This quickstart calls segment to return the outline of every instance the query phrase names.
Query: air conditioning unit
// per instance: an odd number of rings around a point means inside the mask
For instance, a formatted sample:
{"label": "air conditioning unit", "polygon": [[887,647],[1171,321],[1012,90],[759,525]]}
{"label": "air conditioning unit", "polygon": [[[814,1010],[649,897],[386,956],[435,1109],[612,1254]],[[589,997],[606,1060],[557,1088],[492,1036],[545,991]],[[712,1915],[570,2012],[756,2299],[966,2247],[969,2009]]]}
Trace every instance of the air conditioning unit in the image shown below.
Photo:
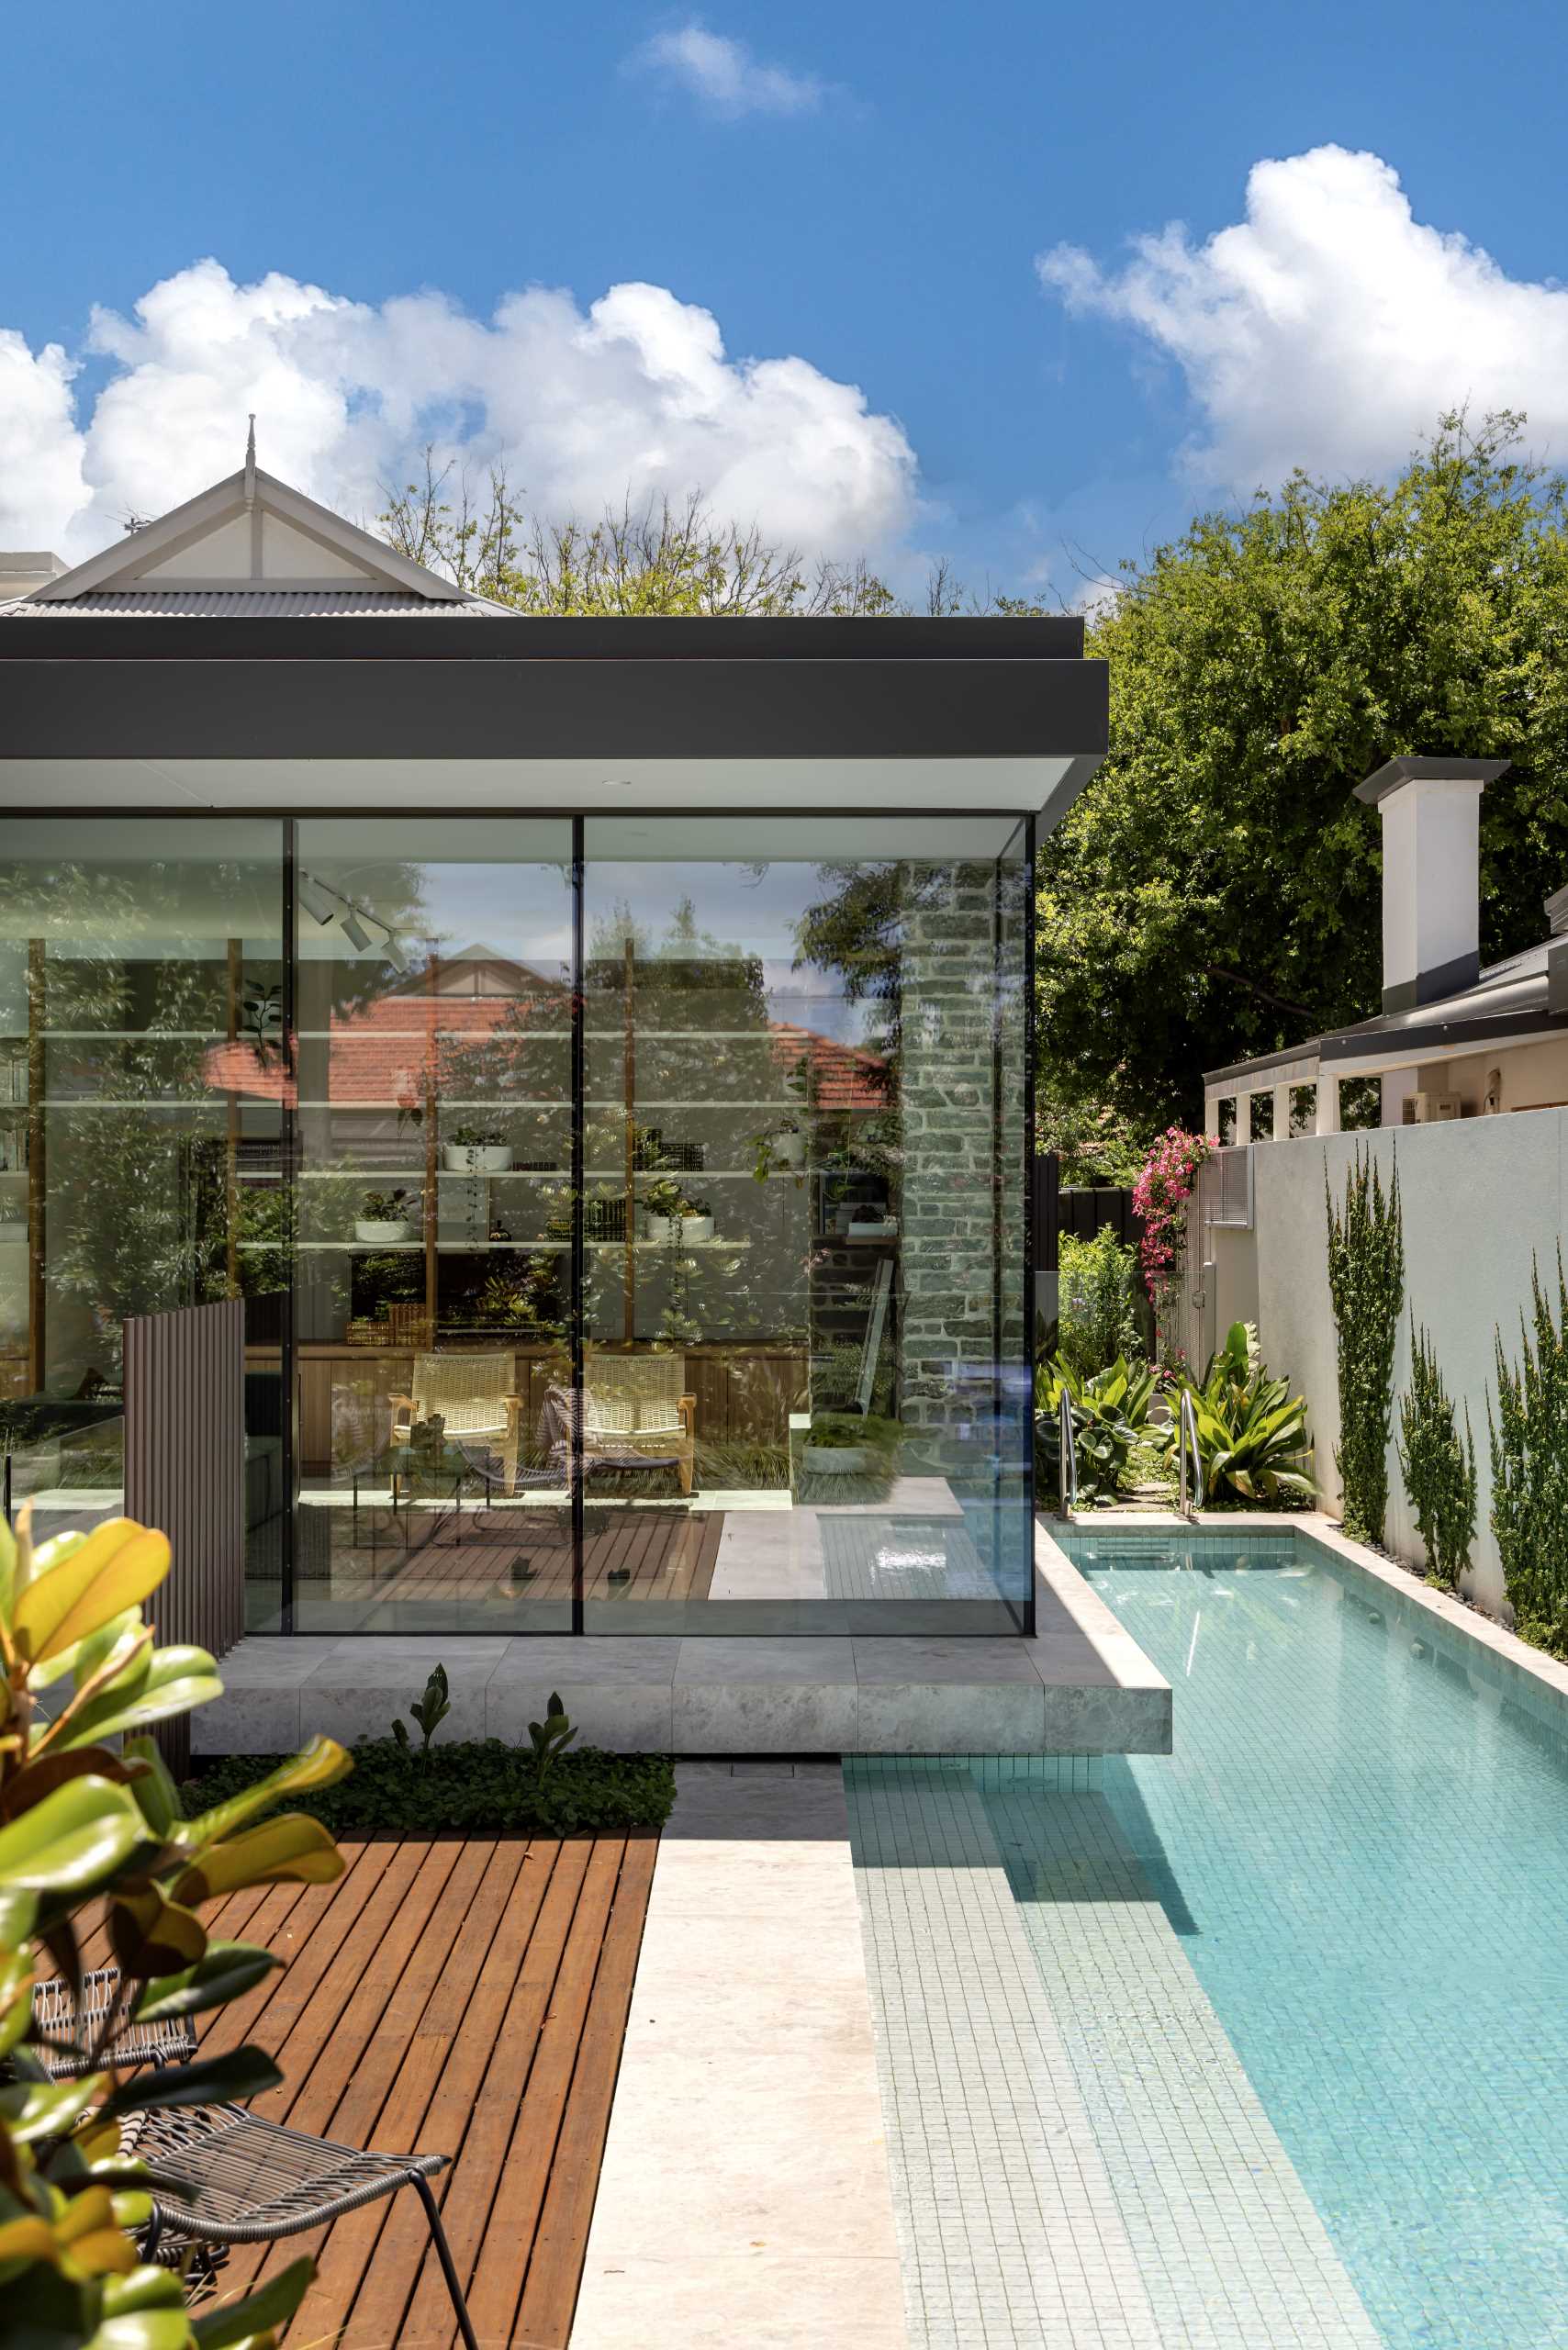
{"label": "air conditioning unit", "polygon": [[1403,1122],[1407,1125],[1436,1123],[1460,1119],[1462,1112],[1462,1098],[1455,1094],[1418,1091],[1406,1097],[1403,1106]]}

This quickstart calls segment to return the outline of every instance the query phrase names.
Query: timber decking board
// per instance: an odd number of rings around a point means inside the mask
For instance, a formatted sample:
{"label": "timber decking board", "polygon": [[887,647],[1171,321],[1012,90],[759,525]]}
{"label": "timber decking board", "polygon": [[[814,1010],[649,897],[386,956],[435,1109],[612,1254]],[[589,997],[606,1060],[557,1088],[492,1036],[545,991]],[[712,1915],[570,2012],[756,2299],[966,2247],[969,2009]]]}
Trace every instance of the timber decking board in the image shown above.
{"label": "timber decking board", "polygon": [[[204,2054],[247,2039],[279,2061],[286,2081],[256,2108],[296,2127],[379,2150],[444,2153],[454,2159],[433,2184],[483,2350],[565,2350],[570,2332],[657,1845],[652,1834],[626,1839],[393,1839],[342,1845],[348,1869],[333,1886],[241,1893],[207,1914],[208,1928],[268,1943],[289,1961],[201,2033]],[[318,2259],[318,2277],[286,2336],[289,2350],[451,2350],[456,2329],[417,2196],[406,2188],[312,2235],[234,2250],[220,2277],[225,2300],[308,2251]]]}

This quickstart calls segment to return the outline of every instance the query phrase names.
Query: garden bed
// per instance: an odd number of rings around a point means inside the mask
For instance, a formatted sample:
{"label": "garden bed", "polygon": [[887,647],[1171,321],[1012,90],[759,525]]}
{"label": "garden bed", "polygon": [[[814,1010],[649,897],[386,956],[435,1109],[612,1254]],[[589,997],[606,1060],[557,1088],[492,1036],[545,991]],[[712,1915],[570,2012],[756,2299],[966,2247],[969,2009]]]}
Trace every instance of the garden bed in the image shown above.
{"label": "garden bed", "polygon": [[[582,1832],[625,1832],[663,1828],[675,1796],[674,1765],[666,1756],[618,1754],[588,1747],[559,1757],[542,1780],[532,1751],[494,1740],[435,1742],[426,1751],[406,1749],[390,1738],[356,1743],[351,1774],[331,1786],[291,1798],[291,1808],[313,1814],[334,1834],[511,1831],[553,1836]],[[264,1779],[286,1757],[249,1754],[215,1762],[196,1772],[183,1792],[187,1817],[223,1801]]]}

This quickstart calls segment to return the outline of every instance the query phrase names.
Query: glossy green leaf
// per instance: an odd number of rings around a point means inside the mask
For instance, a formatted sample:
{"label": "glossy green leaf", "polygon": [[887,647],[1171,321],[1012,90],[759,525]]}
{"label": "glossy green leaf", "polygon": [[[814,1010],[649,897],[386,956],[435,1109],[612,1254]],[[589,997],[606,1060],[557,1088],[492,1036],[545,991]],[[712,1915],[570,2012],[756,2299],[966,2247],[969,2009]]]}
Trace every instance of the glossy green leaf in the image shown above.
{"label": "glossy green leaf", "polygon": [[146,1736],[127,1740],[122,1752],[130,1774],[129,1785],[136,1800],[151,1831],[167,1842],[183,1822],[177,1786],[154,1741]]}
{"label": "glossy green leaf", "polygon": [[84,1739],[96,1740],[137,1729],[209,1702],[223,1694],[215,1661],[207,1651],[194,1647],[172,1647],[151,1651],[147,1674],[139,1677],[134,1688],[109,1687],[92,1700],[73,1719],[66,1743],[73,1745]]}
{"label": "glossy green leaf", "polygon": [[0,1882],[39,1893],[81,1897],[105,1882],[146,1840],[141,1813],[128,1791],[92,1773],[55,1789],[28,1811],[0,1829]]}
{"label": "glossy green leaf", "polygon": [[0,2087],[0,2115],[12,2137],[22,2144],[65,2133],[85,2109],[95,2102],[103,2089],[103,2076],[88,2075],[80,2079],[64,2082],[22,2079]]}
{"label": "glossy green leaf", "polygon": [[68,1555],[40,1566],[15,1603],[12,1637],[26,1660],[43,1660],[103,1628],[117,1616],[138,1605],[162,1583],[171,1563],[167,1538],[128,1518],[117,1518],[97,1527]]}
{"label": "glossy green leaf", "polygon": [[109,1925],[115,1956],[123,1975],[137,1977],[165,1975],[199,1964],[207,1946],[206,1931],[193,1912],[176,1901],[171,1901],[155,1884],[142,1893],[122,1894],[110,1904]]}
{"label": "glossy green leaf", "polygon": [[284,1799],[332,1785],[353,1770],[353,1759],[337,1741],[319,1735],[297,1755],[286,1762],[254,1786],[179,1827],[170,1840],[177,1846],[196,1851],[234,1835],[235,1831]]}
{"label": "glossy green leaf", "polygon": [[301,2303],[314,2276],[314,2263],[306,2257],[295,2261],[243,2300],[196,2317],[192,2329],[200,2350],[240,2350],[240,2345],[259,2333],[278,2329],[286,2324]]}
{"label": "glossy green leaf", "polygon": [[278,2085],[283,2077],[274,2061],[256,2047],[243,2046],[196,2063],[144,2072],[121,2084],[104,2101],[101,2109],[106,2118],[117,2120],[132,2111],[170,2109],[248,2099]]}
{"label": "glossy green leaf", "polygon": [[326,1884],[342,1874],[344,1863],[329,1832],[318,1820],[302,1814],[288,1814],[261,1823],[206,1851],[175,1880],[174,1897],[187,1903],[198,1903],[252,1885],[282,1881]]}
{"label": "glossy green leaf", "polygon": [[146,1983],[133,2008],[135,2021],[150,2023],[207,2011],[240,1998],[283,1963],[277,1955],[261,1947],[239,1942],[211,1942],[196,1964]]}

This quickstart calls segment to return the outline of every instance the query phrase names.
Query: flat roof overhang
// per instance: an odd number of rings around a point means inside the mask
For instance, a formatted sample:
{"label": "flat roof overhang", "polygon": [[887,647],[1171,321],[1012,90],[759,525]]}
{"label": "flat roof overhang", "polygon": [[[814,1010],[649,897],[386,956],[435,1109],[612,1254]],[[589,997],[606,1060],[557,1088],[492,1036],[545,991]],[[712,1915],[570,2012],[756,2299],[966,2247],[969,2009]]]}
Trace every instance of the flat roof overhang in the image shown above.
{"label": "flat roof overhang", "polygon": [[[291,805],[242,782],[243,768],[291,767],[302,806],[369,804],[357,788],[336,799],[332,778],[386,784],[386,764],[460,763],[465,774],[447,787],[453,805],[626,806],[624,778],[643,806],[689,804],[701,768],[703,804],[750,807],[812,805],[812,765],[855,766],[825,787],[819,804],[871,808],[939,804],[928,795],[945,769],[946,806],[1062,811],[1103,757],[1109,734],[1106,665],[1082,657],[1082,622],[1075,620],[889,621],[348,619],[167,620],[74,615],[0,621],[0,806],[94,805],[89,778],[62,762],[140,769],[132,797],[117,782],[101,805]],[[615,788],[602,802],[589,787],[613,778]]]}

